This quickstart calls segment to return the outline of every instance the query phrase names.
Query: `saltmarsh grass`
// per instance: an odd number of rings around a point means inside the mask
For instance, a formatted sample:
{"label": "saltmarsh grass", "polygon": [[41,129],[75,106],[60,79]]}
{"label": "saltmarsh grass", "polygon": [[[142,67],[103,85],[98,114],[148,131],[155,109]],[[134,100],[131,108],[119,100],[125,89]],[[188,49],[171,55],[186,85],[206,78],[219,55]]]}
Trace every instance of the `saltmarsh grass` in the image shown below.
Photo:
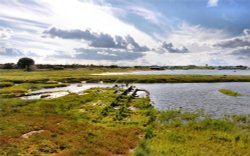
{"label": "saltmarsh grass", "polygon": [[[172,156],[181,155],[187,156],[192,155],[212,155],[234,155],[234,153],[241,155],[250,155],[249,149],[250,150],[249,144],[250,144],[249,128],[250,124],[249,116],[245,115],[238,116],[234,115],[219,119],[214,119],[206,117],[201,118],[199,113],[190,113],[171,110],[170,111],[158,112],[157,118],[153,124],[154,126],[154,137],[145,140],[137,147],[135,155],[142,156],[155,156],[153,155],[162,156],[168,155]],[[143,151],[147,150],[147,152]]]}
{"label": "saltmarsh grass", "polygon": [[[226,118],[216,119],[206,117],[202,117],[202,112],[192,113],[172,110],[161,112],[156,110],[151,106],[149,98],[141,98],[131,99],[124,103],[117,103],[120,109],[116,109],[110,105],[120,95],[114,94],[114,88],[93,88],[86,91],[85,95],[71,94],[58,98],[43,100],[25,100],[14,98],[1,98],[0,108],[1,106],[0,123],[1,155],[46,155],[50,154],[57,155],[128,155],[132,154],[140,156],[171,155],[205,155],[209,153],[212,155],[232,155],[237,152],[240,155],[249,155],[250,147],[250,142],[249,129],[250,125],[249,116],[227,116]],[[32,135],[29,139],[20,138],[23,134],[38,130],[44,130],[44,132]],[[132,105],[135,109],[133,110],[128,110]],[[125,95],[124,98],[130,98]]]}
{"label": "saltmarsh grass", "polygon": [[[118,96],[114,94],[114,89],[109,88],[103,89],[100,93],[100,88],[87,90],[88,94],[83,95],[71,94],[59,98],[46,100],[25,100],[14,98],[1,98],[0,108],[1,107],[0,121],[1,137],[1,155],[37,155],[50,154],[59,155],[59,153],[65,155],[112,155],[116,154],[129,155],[129,149],[135,148],[142,130],[139,126],[129,125],[127,126],[122,124],[116,128],[109,125],[114,122],[132,122],[125,119],[130,116],[122,117],[122,121],[114,121],[115,115],[119,110],[115,110],[104,119],[101,112],[105,107],[110,105],[113,100]],[[31,131],[35,131],[37,130],[44,130],[44,133],[35,134],[31,137],[27,139],[20,138],[22,135]]]}
{"label": "saltmarsh grass", "polygon": [[9,86],[10,87],[5,87],[0,89],[0,96],[5,97],[11,97],[20,96],[26,93],[27,93],[32,90],[38,90],[44,88],[51,88],[60,87],[64,87],[70,85],[67,83],[47,83],[21,83],[21,84]]}
{"label": "saltmarsh grass", "polygon": [[219,93],[220,92],[226,95],[231,96],[241,96],[241,94],[232,90],[228,89],[219,89]]}
{"label": "saltmarsh grass", "polygon": [[48,70],[39,70],[31,72],[27,72],[20,70],[0,70],[1,75],[0,76],[0,81],[5,81],[19,83],[45,83],[49,81],[70,82],[79,82],[83,81],[92,82],[97,82],[101,81],[106,82],[113,82],[120,83],[124,82],[129,83],[166,83],[166,82],[170,83],[193,82],[250,82],[250,75],[242,76],[238,75],[179,75],[90,75],[93,74],[107,72],[125,72],[137,69],[132,68],[124,69],[117,69],[103,68],[99,69],[84,68],[82,69],[66,69],[62,71]]}
{"label": "saltmarsh grass", "polygon": [[[249,131],[250,125],[249,116],[243,115],[226,116],[225,118],[215,119],[203,116],[203,112],[191,113],[174,110],[158,111],[151,106],[149,97],[143,98],[133,98],[126,96],[113,107],[112,105],[119,95],[114,93],[115,88],[93,88],[86,91],[84,95],[72,94],[53,99],[25,100],[9,97],[14,97],[19,94],[25,94],[30,90],[35,90],[43,88],[65,86],[70,82],[78,82],[82,81],[95,82],[102,81],[109,82],[207,82],[250,81],[250,76],[209,76],[187,75],[132,75],[100,76],[88,75],[90,74],[110,71],[110,69],[69,69],[62,71],[44,71],[24,72],[19,70],[7,71],[1,71],[0,80],[11,84],[3,86],[0,90],[0,138],[1,148],[0,155],[94,155],[135,155],[139,156],[192,155],[250,155],[250,140]],[[44,132],[35,134],[26,140],[20,137],[27,132],[44,130]],[[12,83],[21,83],[16,86]]]}
{"label": "saltmarsh grass", "polygon": [[3,82],[5,81],[0,81],[0,88],[13,86],[15,84],[12,82],[5,82],[7,81]]}

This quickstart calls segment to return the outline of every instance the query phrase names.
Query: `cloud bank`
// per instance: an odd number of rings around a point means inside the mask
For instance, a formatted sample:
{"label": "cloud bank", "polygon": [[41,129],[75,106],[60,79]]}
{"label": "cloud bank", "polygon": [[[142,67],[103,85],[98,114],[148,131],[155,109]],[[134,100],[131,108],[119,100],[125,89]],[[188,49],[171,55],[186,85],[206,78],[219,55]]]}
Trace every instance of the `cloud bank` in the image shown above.
{"label": "cloud bank", "polygon": [[172,43],[163,42],[161,47],[162,47],[163,50],[165,50],[170,53],[186,53],[190,51],[185,47],[183,46],[179,48],[174,47]]}
{"label": "cloud bank", "polygon": [[244,29],[243,31],[243,35],[232,38],[225,40],[219,42],[214,45],[215,46],[223,48],[235,48],[239,47],[250,46],[250,29]]}
{"label": "cloud bank", "polygon": [[89,30],[78,30],[80,29],[72,30],[63,30],[55,28],[51,28],[51,29],[44,31],[44,34],[50,37],[57,37],[65,39],[69,39],[84,40],[89,42],[89,44],[87,44],[91,47],[100,48],[105,48],[122,49],[135,52],[142,52],[149,51],[149,48],[145,46],[141,46],[136,42],[134,38],[129,35],[125,36],[126,37],[118,36],[113,37],[109,34],[92,32]]}
{"label": "cloud bank", "polygon": [[[250,65],[249,59],[250,35],[250,23],[248,19],[250,15],[249,9],[250,3],[243,1],[230,1],[233,3],[225,3],[218,0],[192,0],[186,1],[160,0],[158,4],[151,1],[134,1],[92,0],[3,0],[0,4],[0,54],[3,62],[15,61],[19,57],[36,55],[36,62],[43,63],[71,63],[112,64],[113,62],[123,65],[150,65],[154,64],[163,65],[185,65],[189,64],[202,65],[208,64],[215,65]],[[182,10],[181,14],[178,10]],[[231,20],[226,20],[226,17]]]}

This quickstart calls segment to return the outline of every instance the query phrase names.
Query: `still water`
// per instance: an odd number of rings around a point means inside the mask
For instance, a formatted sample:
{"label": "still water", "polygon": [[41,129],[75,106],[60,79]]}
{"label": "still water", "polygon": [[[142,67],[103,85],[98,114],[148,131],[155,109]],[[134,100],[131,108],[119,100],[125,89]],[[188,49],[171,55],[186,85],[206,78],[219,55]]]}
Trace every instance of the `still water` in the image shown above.
{"label": "still water", "polygon": [[[225,114],[250,114],[250,82],[237,82],[233,83],[231,82],[229,83],[170,83],[142,84],[133,84],[138,88],[145,89],[150,92],[150,97],[153,103],[155,108],[159,110],[178,109],[180,108],[185,111],[193,112],[199,110],[203,110],[207,114],[217,117],[221,117]],[[33,93],[42,93],[42,94],[30,96],[22,97],[24,99],[39,99],[43,93],[51,95],[46,98],[55,98],[69,94],[70,92],[73,93],[83,94],[85,90],[94,87],[111,87],[115,84],[102,84],[94,83],[92,84],[72,84],[66,87],[55,88],[49,89],[44,89],[32,92]],[[238,92],[244,96],[235,97],[227,96],[217,91],[222,88],[231,89]]]}
{"label": "still water", "polygon": [[149,74],[156,75],[165,75],[163,74],[172,75],[179,75],[183,74],[192,75],[250,75],[250,70],[152,70],[148,71],[140,71],[130,72],[110,73],[94,74],[97,75],[124,75],[128,74],[143,75],[151,75]]}
{"label": "still water", "polygon": [[68,86],[64,87],[50,88],[38,90],[31,92],[31,94],[36,94],[38,95],[24,96],[20,98],[25,99],[40,99],[42,95],[50,95],[47,97],[43,99],[46,99],[56,98],[59,97],[64,96],[70,93],[84,94],[84,91],[91,88],[96,87],[111,87],[115,85],[110,83],[111,84],[105,83],[106,84],[96,83],[79,83],[75,84],[71,84]]}
{"label": "still water", "polygon": [[[177,109],[181,108],[183,110],[191,112],[198,110],[196,109],[201,109],[206,113],[210,115],[220,117],[226,114],[250,114],[250,82],[243,83],[245,82],[237,82],[235,83],[185,83],[171,84],[167,83],[161,84],[136,84],[137,87],[145,89],[149,91],[151,99],[154,103],[155,107],[160,110]],[[233,97],[225,95],[217,91],[222,88],[226,88],[239,92],[244,96]]]}

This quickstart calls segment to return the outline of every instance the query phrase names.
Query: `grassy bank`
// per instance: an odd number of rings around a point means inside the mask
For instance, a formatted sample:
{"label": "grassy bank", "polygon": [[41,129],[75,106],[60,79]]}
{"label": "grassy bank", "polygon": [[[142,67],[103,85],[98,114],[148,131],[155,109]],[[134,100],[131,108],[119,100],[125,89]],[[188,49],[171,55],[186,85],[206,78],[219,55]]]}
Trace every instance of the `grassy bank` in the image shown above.
{"label": "grassy bank", "polygon": [[60,87],[64,87],[70,85],[67,83],[54,83],[56,82],[50,83],[48,80],[48,83],[24,83],[16,85],[13,85],[9,87],[4,87],[0,88],[0,97],[18,97],[22,96],[31,91],[37,90],[45,88],[51,88]]}
{"label": "grassy bank", "polygon": [[[105,156],[118,155],[154,156],[177,155],[249,155],[250,147],[250,137],[249,133],[250,125],[249,116],[229,116],[222,119],[212,119],[203,115],[199,112],[195,113],[188,113],[177,111],[170,111],[160,112],[154,109],[150,104],[149,98],[133,98],[130,96],[117,94],[114,88],[93,88],[86,91],[84,95],[71,94],[58,98],[46,100],[24,100],[13,98],[0,98],[0,106],[1,110],[0,119],[0,138],[1,150],[0,155],[56,155],[60,156],[65,155],[86,155],[90,156],[101,155]],[[120,88],[120,93],[124,90]]]}
{"label": "grassy bank", "polygon": [[250,82],[250,76],[224,75],[217,75],[212,76],[206,75],[98,75],[89,75],[92,74],[107,72],[125,72],[137,69],[104,69],[106,68],[98,69],[93,69],[89,68],[87,69],[69,69],[61,71],[53,71],[46,70],[40,71],[26,72],[19,70],[1,70],[0,81],[4,82],[25,83],[45,83],[48,81],[71,82],[79,82],[83,81],[92,82],[97,82],[101,81],[108,82],[125,82],[132,83],[130,82],[139,83],[171,83],[194,82]]}
{"label": "grassy bank", "polygon": [[36,70],[31,72],[27,72],[22,70],[0,70],[0,81],[5,81],[10,80],[11,82],[22,83],[26,82],[35,83],[57,80],[62,80],[79,79],[91,74],[101,73],[106,72],[124,72],[133,71],[137,69],[131,68],[124,68],[126,69],[120,68],[113,68],[115,69],[107,68],[83,68],[81,69],[75,69],[55,70]]}
{"label": "grassy bank", "polygon": [[249,120],[249,116],[233,116],[222,119],[213,119],[206,117],[201,120],[199,113],[197,114],[184,113],[177,111],[168,111],[164,112],[161,112],[158,114],[154,123],[152,123],[152,137],[142,140],[137,147],[135,155],[138,156],[156,156],[154,155],[161,156],[177,156],[175,155],[182,156],[207,155],[214,155],[218,156],[223,155],[243,155],[245,156],[250,154],[249,149],[250,141],[249,128],[250,124]]}

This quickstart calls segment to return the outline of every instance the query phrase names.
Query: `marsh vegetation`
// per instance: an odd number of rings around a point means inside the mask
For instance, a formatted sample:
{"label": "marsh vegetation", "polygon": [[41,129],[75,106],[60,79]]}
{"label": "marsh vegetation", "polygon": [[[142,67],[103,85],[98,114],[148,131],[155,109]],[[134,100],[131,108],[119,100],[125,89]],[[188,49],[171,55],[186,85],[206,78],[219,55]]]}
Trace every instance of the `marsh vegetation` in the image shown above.
{"label": "marsh vegetation", "polygon": [[231,96],[241,96],[241,94],[232,90],[228,89],[219,89],[219,93],[220,92],[226,95]]}
{"label": "marsh vegetation", "polygon": [[[69,94],[58,98],[48,99],[25,100],[18,98],[20,95],[44,88],[68,86],[70,82],[87,81],[95,81],[106,80],[120,82],[133,82],[134,80],[144,82],[155,82],[154,78],[164,82],[174,77],[169,75],[157,76],[100,76],[90,76],[89,73],[104,72],[88,69],[80,70],[65,70],[65,72],[53,71],[45,71],[25,72],[17,70],[15,71],[6,71],[0,77],[1,81],[0,98],[0,131],[0,142],[1,150],[0,155],[59,155],[87,155],[91,156],[100,155],[137,155],[135,156],[160,155],[250,155],[250,115],[229,115],[222,118],[211,118],[201,111],[191,113],[179,110],[172,110],[160,111],[155,109],[152,105],[149,97],[135,97],[130,94],[124,94],[124,88],[118,88],[110,87],[102,88],[96,87],[85,90],[84,94],[69,93]],[[241,79],[243,77],[233,77],[234,81]],[[176,79],[186,79],[185,75]],[[196,79],[196,76],[192,76],[190,78]],[[245,76],[247,81],[249,76]]]}
{"label": "marsh vegetation", "polygon": [[105,82],[128,83],[181,83],[185,82],[188,83],[215,82],[250,82],[250,75],[182,75],[184,74],[178,75],[91,75],[93,74],[97,74],[109,72],[122,72],[135,71],[139,69],[133,68],[124,68],[126,69],[120,68],[81,68],[79,69],[66,69],[62,71],[60,70],[38,70],[30,72],[26,72],[22,70],[0,70],[1,75],[0,76],[0,81],[4,82],[25,83],[46,83],[49,81],[63,82],[70,83],[85,81],[88,82],[98,82],[102,81]]}
{"label": "marsh vegetation", "polygon": [[[25,100],[13,98],[1,98],[1,155],[41,155],[45,154],[62,155],[133,155],[202,155],[208,152],[212,155],[228,155],[236,153],[240,155],[249,154],[250,141],[249,130],[250,123],[249,116],[228,116],[222,119],[212,119],[202,114],[202,112],[190,113],[172,110],[161,112],[154,109],[150,103],[150,98],[135,98],[125,95],[116,94],[114,88],[93,88],[86,91],[85,95],[70,94],[59,98],[44,100]],[[38,131],[27,138],[21,137],[25,134]]]}

